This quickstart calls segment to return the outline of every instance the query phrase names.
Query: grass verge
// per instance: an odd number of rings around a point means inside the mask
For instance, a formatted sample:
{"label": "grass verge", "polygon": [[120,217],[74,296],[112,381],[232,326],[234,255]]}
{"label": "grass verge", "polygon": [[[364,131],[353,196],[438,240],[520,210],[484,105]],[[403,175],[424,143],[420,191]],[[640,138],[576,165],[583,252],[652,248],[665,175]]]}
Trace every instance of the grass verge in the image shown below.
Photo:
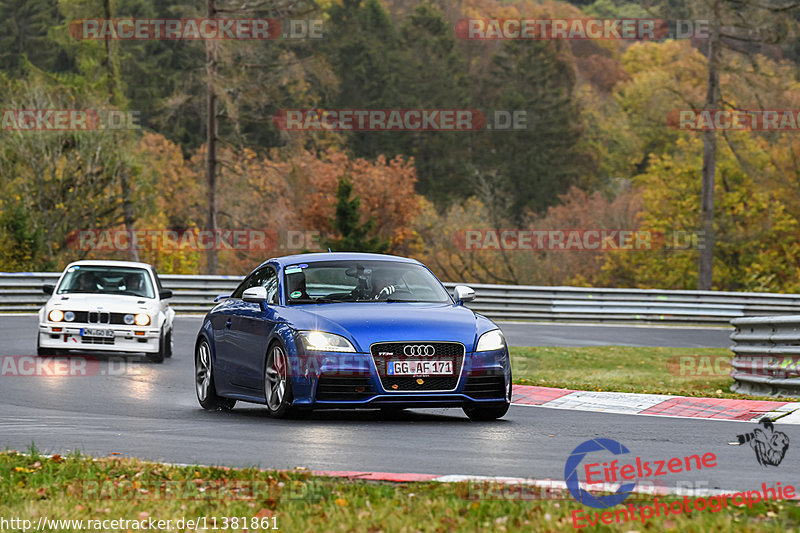
{"label": "grass verge", "polygon": [[[551,347],[511,347],[510,351],[515,384],[520,384],[583,390],[662,394],[688,396],[764,400],[769,398],[731,393],[730,386],[735,382],[729,377],[731,352],[721,348],[672,348],[650,347],[600,346],[573,348]],[[800,401],[800,399],[780,397],[780,401]]]}
{"label": "grass verge", "polygon": [[[97,531],[86,527],[87,521],[135,520],[140,523],[172,520],[150,531],[275,531],[298,532],[376,532],[574,531],[572,511],[597,511],[580,505],[566,494],[549,493],[546,500],[521,499],[495,485],[459,483],[381,483],[312,476],[308,471],[283,472],[191,466],[171,466],[118,457],[96,459],[80,455],[43,457],[34,451],[24,454],[8,451],[0,453],[0,519],[30,520],[34,527],[42,516],[51,520],[84,520],[84,528],[49,526],[46,531]],[[700,511],[639,522],[586,527],[592,531],[697,531],[781,532],[800,528],[800,507],[794,502],[780,501],[754,504],[752,508],[726,508],[719,512]],[[205,516],[205,527],[178,528],[177,520],[195,520]],[[115,527],[108,521],[101,531],[136,531],[136,527]],[[647,501],[637,500],[633,505],[646,505]],[[238,517],[237,527],[233,527],[232,517]]]}

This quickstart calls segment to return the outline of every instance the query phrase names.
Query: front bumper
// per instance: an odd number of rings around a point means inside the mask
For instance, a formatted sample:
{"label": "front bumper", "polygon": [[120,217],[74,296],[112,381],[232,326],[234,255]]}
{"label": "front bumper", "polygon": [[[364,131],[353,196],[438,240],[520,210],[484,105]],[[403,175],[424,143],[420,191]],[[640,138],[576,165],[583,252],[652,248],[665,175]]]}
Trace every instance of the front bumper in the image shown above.
{"label": "front bumper", "polygon": [[[50,349],[136,353],[155,353],[159,351],[160,337],[160,329],[150,326],[146,327],[132,326],[64,323],[66,322],[39,324],[39,347]],[[108,337],[81,335],[82,330],[89,329],[113,330],[114,336]]]}
{"label": "front bumper", "polygon": [[[298,366],[291,369],[294,390],[296,391],[294,405],[316,408],[363,408],[391,406],[400,407],[460,407],[466,405],[497,405],[510,403],[511,374],[507,350],[499,350],[495,352],[466,353],[456,387],[449,390],[393,390],[384,388],[371,354],[357,353],[326,353],[313,356],[303,355],[298,356]],[[435,377],[422,377],[423,382],[430,379],[436,381]]]}

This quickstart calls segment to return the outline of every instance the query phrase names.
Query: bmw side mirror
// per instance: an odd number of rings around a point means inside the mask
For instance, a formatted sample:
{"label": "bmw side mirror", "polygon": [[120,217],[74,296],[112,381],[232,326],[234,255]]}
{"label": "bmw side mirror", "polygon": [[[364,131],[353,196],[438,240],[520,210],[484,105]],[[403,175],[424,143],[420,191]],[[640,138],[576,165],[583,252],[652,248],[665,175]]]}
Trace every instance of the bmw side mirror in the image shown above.
{"label": "bmw side mirror", "polygon": [[476,296],[475,291],[471,288],[467,286],[463,285],[457,285],[454,289],[454,294],[457,305],[462,305],[468,302],[475,300]]}
{"label": "bmw side mirror", "polygon": [[164,289],[159,292],[159,295],[160,299],[165,299],[172,298],[173,296],[173,291],[169,289]]}
{"label": "bmw side mirror", "polygon": [[266,288],[261,286],[251,287],[245,290],[242,295],[242,299],[246,302],[253,303],[258,303],[265,304],[267,299],[267,292]]}
{"label": "bmw side mirror", "polygon": [[45,284],[42,286],[42,290],[44,294],[51,295],[53,294],[55,287],[55,285],[51,284]]}

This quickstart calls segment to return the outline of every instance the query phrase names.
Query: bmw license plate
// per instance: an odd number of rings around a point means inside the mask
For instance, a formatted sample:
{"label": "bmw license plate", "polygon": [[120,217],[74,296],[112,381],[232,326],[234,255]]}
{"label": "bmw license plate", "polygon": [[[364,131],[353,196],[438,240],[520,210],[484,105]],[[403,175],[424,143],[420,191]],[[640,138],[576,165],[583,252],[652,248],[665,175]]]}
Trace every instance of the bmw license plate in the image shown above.
{"label": "bmw license plate", "polygon": [[425,374],[430,375],[453,375],[453,360],[404,360],[402,361],[387,361],[387,374],[396,376]]}
{"label": "bmw license plate", "polygon": [[101,329],[81,328],[80,333],[81,336],[104,337],[114,337],[114,331],[109,329]]}

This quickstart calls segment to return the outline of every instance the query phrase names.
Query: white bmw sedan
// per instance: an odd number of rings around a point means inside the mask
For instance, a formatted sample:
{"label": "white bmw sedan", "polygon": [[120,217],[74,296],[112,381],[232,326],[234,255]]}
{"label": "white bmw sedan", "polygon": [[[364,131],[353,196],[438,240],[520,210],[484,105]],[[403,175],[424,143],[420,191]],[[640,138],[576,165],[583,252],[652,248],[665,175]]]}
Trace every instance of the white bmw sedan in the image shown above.
{"label": "white bmw sedan", "polygon": [[154,362],[161,362],[172,355],[174,310],[167,303],[173,291],[163,289],[157,274],[151,265],[135,262],[84,260],[69,264],[55,285],[43,285],[43,291],[51,296],[39,313],[39,328],[37,342],[37,352],[39,356],[56,355],[66,350],[143,353]]}

